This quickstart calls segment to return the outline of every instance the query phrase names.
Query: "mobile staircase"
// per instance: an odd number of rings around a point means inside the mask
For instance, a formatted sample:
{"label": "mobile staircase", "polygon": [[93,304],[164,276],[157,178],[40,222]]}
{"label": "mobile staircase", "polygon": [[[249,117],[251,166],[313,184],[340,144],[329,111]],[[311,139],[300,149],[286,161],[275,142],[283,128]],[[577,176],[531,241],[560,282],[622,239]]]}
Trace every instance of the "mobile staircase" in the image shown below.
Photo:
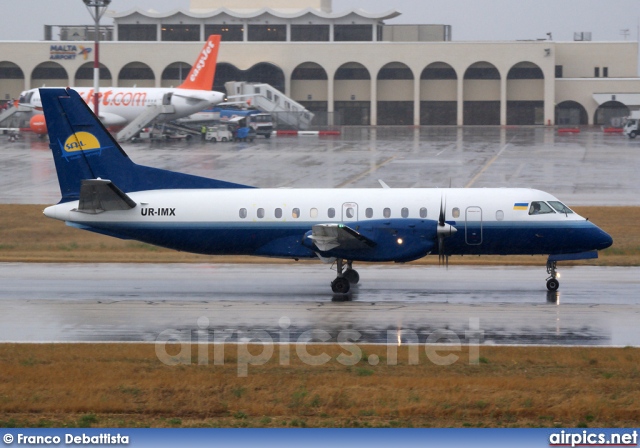
{"label": "mobile staircase", "polygon": [[175,108],[171,105],[153,105],[151,106],[147,106],[145,111],[128,124],[128,125],[118,132],[116,137],[118,141],[126,141],[130,139],[140,132],[144,128],[148,126],[161,115],[175,113]]}
{"label": "mobile staircase", "polygon": [[231,81],[224,84],[227,92],[227,96],[230,101],[238,100],[243,101],[249,100],[253,106],[262,111],[272,114],[273,118],[280,126],[297,129],[304,130],[309,128],[313,119],[314,114],[308,111],[305,107],[283,94],[282,92],[268,84],[260,83],[236,82]]}

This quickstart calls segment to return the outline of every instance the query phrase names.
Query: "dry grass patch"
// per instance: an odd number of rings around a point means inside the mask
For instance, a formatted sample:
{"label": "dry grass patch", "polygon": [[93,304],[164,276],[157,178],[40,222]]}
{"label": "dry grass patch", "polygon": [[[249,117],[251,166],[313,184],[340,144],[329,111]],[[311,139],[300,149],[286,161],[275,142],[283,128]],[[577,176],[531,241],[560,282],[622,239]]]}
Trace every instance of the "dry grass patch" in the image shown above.
{"label": "dry grass patch", "polygon": [[[198,365],[195,347],[192,360],[185,365],[167,366],[157,359],[154,345],[129,344],[4,344],[0,346],[0,426],[134,426],[313,427],[429,427],[495,427],[610,426],[637,427],[640,422],[640,348],[481,347],[479,365],[469,365],[467,351],[453,352],[461,358],[451,366],[438,366],[428,361],[422,347],[419,365],[409,365],[406,347],[398,350],[398,365],[387,365],[387,348],[383,346],[361,346],[365,353],[379,356],[380,363],[373,367],[363,359],[357,365],[347,366],[336,361],[339,354],[351,354],[337,346],[310,346],[311,355],[328,354],[332,360],[318,367],[302,363],[292,346],[290,365],[280,365],[278,350],[265,365],[249,366],[248,377],[238,377],[237,345],[225,345],[224,365]],[[249,347],[252,353],[259,354],[262,347]],[[209,359],[213,360],[214,346],[209,346]],[[441,355],[446,355],[450,349],[441,346]]]}
{"label": "dry grass patch", "polygon": [[[268,258],[248,257],[215,257],[179,252],[129,240],[122,240],[68,227],[64,223],[47,218],[42,213],[44,205],[14,205],[0,204],[0,262],[170,262],[175,263],[188,262],[199,263],[206,262],[289,263],[288,259],[280,261]],[[640,221],[640,207],[576,207],[576,211],[591,220],[613,236],[614,246],[602,252],[600,259],[578,262],[574,264],[615,265],[640,266],[640,231],[636,223]],[[541,256],[520,256],[498,257],[452,257],[451,262],[457,264],[501,264],[524,265],[544,265],[546,258]],[[428,264],[437,264],[437,257],[427,257],[415,263]]]}

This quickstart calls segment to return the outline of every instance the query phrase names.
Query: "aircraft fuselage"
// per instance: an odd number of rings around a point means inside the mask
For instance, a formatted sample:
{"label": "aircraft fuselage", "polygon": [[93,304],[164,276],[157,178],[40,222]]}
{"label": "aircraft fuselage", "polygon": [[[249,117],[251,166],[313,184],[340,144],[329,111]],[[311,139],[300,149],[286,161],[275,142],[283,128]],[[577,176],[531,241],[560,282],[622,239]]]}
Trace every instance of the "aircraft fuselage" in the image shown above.
{"label": "aircraft fuselage", "polygon": [[[198,189],[193,190],[160,190],[131,192],[127,195],[138,204],[133,209],[93,214],[76,211],[79,202],[69,202],[47,208],[45,214],[82,228],[122,238],[130,238],[173,249],[205,254],[229,254],[295,258],[336,257],[361,261],[410,261],[438,251],[436,233],[441,204],[445,209],[445,222],[458,230],[446,239],[445,255],[571,254],[599,250],[612,245],[611,237],[586,219],[567,209],[566,213],[553,209],[542,214],[530,214],[533,202],[559,202],[555,197],[542,191],[530,189]],[[313,225],[330,223],[345,224],[377,243],[375,247],[350,253],[347,247],[320,252],[308,237]]]}

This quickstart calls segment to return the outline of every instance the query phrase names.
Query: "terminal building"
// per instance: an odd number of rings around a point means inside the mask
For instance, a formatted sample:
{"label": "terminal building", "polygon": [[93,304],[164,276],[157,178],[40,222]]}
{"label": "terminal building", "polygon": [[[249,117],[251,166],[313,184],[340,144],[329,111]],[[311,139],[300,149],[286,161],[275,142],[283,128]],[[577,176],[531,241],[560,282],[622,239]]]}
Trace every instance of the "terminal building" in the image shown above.
{"label": "terminal building", "polygon": [[[191,0],[189,11],[150,12],[135,10],[109,13],[115,24],[101,28],[101,86],[178,86],[210,33],[223,35],[213,89],[223,91],[227,81],[268,83],[313,112],[318,125],[620,125],[621,118],[640,108],[640,85],[637,42],[593,42],[588,33],[576,33],[575,41],[559,42],[549,39],[525,41],[476,42],[453,41],[450,25],[394,25],[388,23],[401,14],[395,10],[375,14],[359,10],[337,12],[330,0]],[[93,86],[93,26],[47,25],[43,41],[0,41],[0,99],[17,98],[21,91],[40,86]]]}

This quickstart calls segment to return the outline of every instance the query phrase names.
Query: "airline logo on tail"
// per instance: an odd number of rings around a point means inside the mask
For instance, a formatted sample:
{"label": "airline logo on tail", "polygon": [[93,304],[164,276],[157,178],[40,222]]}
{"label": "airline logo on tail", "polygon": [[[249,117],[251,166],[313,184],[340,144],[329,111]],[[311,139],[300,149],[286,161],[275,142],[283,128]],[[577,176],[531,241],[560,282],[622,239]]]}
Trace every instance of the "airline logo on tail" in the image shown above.
{"label": "airline logo on tail", "polygon": [[204,49],[202,50],[201,55],[194,67],[194,69],[191,73],[189,78],[191,82],[196,82],[196,81],[201,70],[206,66],[206,62],[209,56],[215,47],[215,43],[208,41]]}
{"label": "airline logo on tail", "polygon": [[90,155],[100,155],[103,149],[100,144],[99,140],[92,134],[87,132],[77,132],[68,137],[64,144],[59,141],[62,152],[62,156],[67,160]]}
{"label": "airline logo on tail", "polygon": [[196,90],[212,90],[214,79],[218,53],[221,35],[211,35],[205,44],[196,62],[193,66],[185,82],[178,88]]}

